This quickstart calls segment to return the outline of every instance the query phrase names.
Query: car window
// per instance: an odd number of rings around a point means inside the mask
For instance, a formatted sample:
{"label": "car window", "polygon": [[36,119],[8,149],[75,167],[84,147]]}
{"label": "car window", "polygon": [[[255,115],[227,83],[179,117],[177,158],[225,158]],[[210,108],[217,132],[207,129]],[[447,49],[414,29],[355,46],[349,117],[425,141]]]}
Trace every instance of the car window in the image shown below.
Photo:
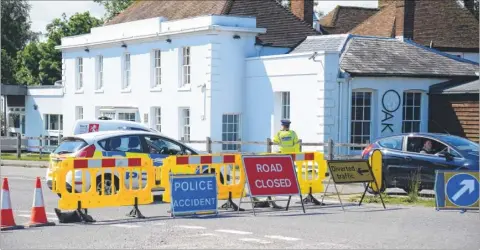
{"label": "car window", "polygon": [[178,144],[164,138],[155,136],[145,136],[145,140],[148,148],[149,153],[156,154],[176,155],[183,154],[183,152],[182,147]]}
{"label": "car window", "polygon": [[380,146],[389,149],[398,150],[402,150],[403,138],[402,136],[398,136],[396,137],[392,137],[379,140],[378,143]]}
{"label": "car window", "polygon": [[61,142],[61,144],[55,149],[53,153],[57,154],[61,154],[74,153],[78,151],[84,147],[88,145],[87,144],[85,141],[78,139],[69,139]]}
{"label": "car window", "polygon": [[109,151],[131,152],[135,152],[139,153],[143,152],[141,141],[139,136],[118,136],[120,137],[115,137],[106,139],[98,142],[98,143],[104,150]]}
{"label": "car window", "polygon": [[[428,154],[433,155],[439,152],[446,150],[448,147],[444,144],[436,140],[429,138],[413,136],[407,138],[407,151],[410,152]],[[431,146],[430,148],[428,145],[429,143]]]}
{"label": "car window", "polygon": [[467,139],[455,136],[444,136],[443,135],[442,140],[461,151],[468,152],[474,152],[478,153],[479,149],[479,144],[476,143]]}

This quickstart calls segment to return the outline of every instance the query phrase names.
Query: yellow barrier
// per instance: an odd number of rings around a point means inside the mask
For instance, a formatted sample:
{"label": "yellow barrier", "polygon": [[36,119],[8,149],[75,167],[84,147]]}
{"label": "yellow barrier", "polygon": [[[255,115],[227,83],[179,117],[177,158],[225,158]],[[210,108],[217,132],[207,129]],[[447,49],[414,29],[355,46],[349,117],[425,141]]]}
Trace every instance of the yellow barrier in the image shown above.
{"label": "yellow barrier", "polygon": [[80,209],[123,206],[134,205],[136,210],[138,204],[149,204],[153,202],[153,198],[152,189],[155,183],[155,171],[152,160],[148,157],[122,158],[113,158],[108,158],[95,159],[79,158],[66,158],[60,163],[60,167],[54,169],[52,176],[52,190],[61,195],[58,205],[60,209]]}
{"label": "yellow barrier", "polygon": [[241,155],[226,154],[224,155],[200,155],[178,156],[172,156],[164,159],[162,170],[161,186],[165,188],[163,199],[164,202],[171,202],[169,177],[170,173],[177,174],[202,174],[215,173],[217,178],[218,190],[218,199],[223,200],[227,199],[230,205],[236,206],[231,199],[234,198],[240,198],[242,195],[242,191],[246,181],[246,178],[242,167],[241,166]]}
{"label": "yellow barrier", "polygon": [[[383,183],[382,169],[383,159],[382,154],[380,150],[374,150],[372,154],[369,159],[369,163],[372,169],[373,174],[377,183],[378,187],[381,191],[385,187],[382,187]],[[375,183],[369,183],[369,187],[375,192],[379,192],[374,184]]]}

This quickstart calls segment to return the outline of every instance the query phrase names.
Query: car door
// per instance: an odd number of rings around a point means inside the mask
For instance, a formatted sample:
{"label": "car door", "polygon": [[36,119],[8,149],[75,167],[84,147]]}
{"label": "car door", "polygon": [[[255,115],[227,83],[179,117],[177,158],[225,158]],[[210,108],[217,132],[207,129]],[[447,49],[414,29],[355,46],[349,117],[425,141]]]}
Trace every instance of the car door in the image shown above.
{"label": "car door", "polygon": [[428,175],[427,171],[431,164],[428,159],[428,155],[420,154],[421,149],[422,150],[425,138],[421,136],[414,135],[412,136],[407,136],[405,145],[404,158],[404,168],[402,172],[402,177],[398,184],[400,188],[401,187],[405,189],[409,188],[414,178],[418,177],[420,182],[423,183],[429,179],[425,179]]}
{"label": "car door", "polygon": [[[123,136],[118,136],[105,139],[98,142],[98,143],[104,150],[102,153],[103,156],[112,157],[136,157],[134,156],[144,157],[146,156],[141,136],[137,135],[125,135]],[[131,171],[125,171],[124,176],[125,185],[127,188],[131,188],[135,189],[139,187],[140,171],[139,169],[134,169]],[[146,172],[143,172],[141,178],[143,183],[142,186],[145,186]]]}
{"label": "car door", "polygon": [[404,154],[402,151],[403,146],[404,136],[394,136],[381,139],[376,143],[382,148],[383,162],[383,178],[387,187],[395,187],[396,185],[395,183],[397,179],[402,173],[405,163],[405,159]]}

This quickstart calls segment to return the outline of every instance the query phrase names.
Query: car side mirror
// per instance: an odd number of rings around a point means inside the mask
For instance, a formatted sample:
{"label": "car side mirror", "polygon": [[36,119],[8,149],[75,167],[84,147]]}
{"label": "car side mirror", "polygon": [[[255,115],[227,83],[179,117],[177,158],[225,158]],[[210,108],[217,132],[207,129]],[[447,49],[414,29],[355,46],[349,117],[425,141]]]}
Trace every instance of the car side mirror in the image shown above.
{"label": "car side mirror", "polygon": [[441,152],[437,154],[441,157],[447,158],[445,159],[449,161],[452,160],[453,160],[454,156],[453,158],[453,155],[448,152]]}

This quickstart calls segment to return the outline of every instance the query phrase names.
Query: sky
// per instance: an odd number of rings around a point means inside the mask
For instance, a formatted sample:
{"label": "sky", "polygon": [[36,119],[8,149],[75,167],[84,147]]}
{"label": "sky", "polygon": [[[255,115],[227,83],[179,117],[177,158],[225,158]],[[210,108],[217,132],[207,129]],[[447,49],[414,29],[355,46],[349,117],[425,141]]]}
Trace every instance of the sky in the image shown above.
{"label": "sky", "polygon": [[[29,2],[31,5],[30,18],[32,22],[32,30],[37,32],[40,31],[44,34],[46,25],[50,23],[53,19],[61,17],[62,13],[66,13],[67,18],[77,12],[89,11],[94,16],[100,18],[105,14],[104,8],[99,4],[92,1],[80,1],[76,0],[56,1],[47,1],[35,0]],[[338,5],[352,6],[373,7],[371,8],[377,7],[377,0],[363,1],[359,0],[341,1],[331,1],[321,0],[318,9],[322,11],[326,14]]]}

